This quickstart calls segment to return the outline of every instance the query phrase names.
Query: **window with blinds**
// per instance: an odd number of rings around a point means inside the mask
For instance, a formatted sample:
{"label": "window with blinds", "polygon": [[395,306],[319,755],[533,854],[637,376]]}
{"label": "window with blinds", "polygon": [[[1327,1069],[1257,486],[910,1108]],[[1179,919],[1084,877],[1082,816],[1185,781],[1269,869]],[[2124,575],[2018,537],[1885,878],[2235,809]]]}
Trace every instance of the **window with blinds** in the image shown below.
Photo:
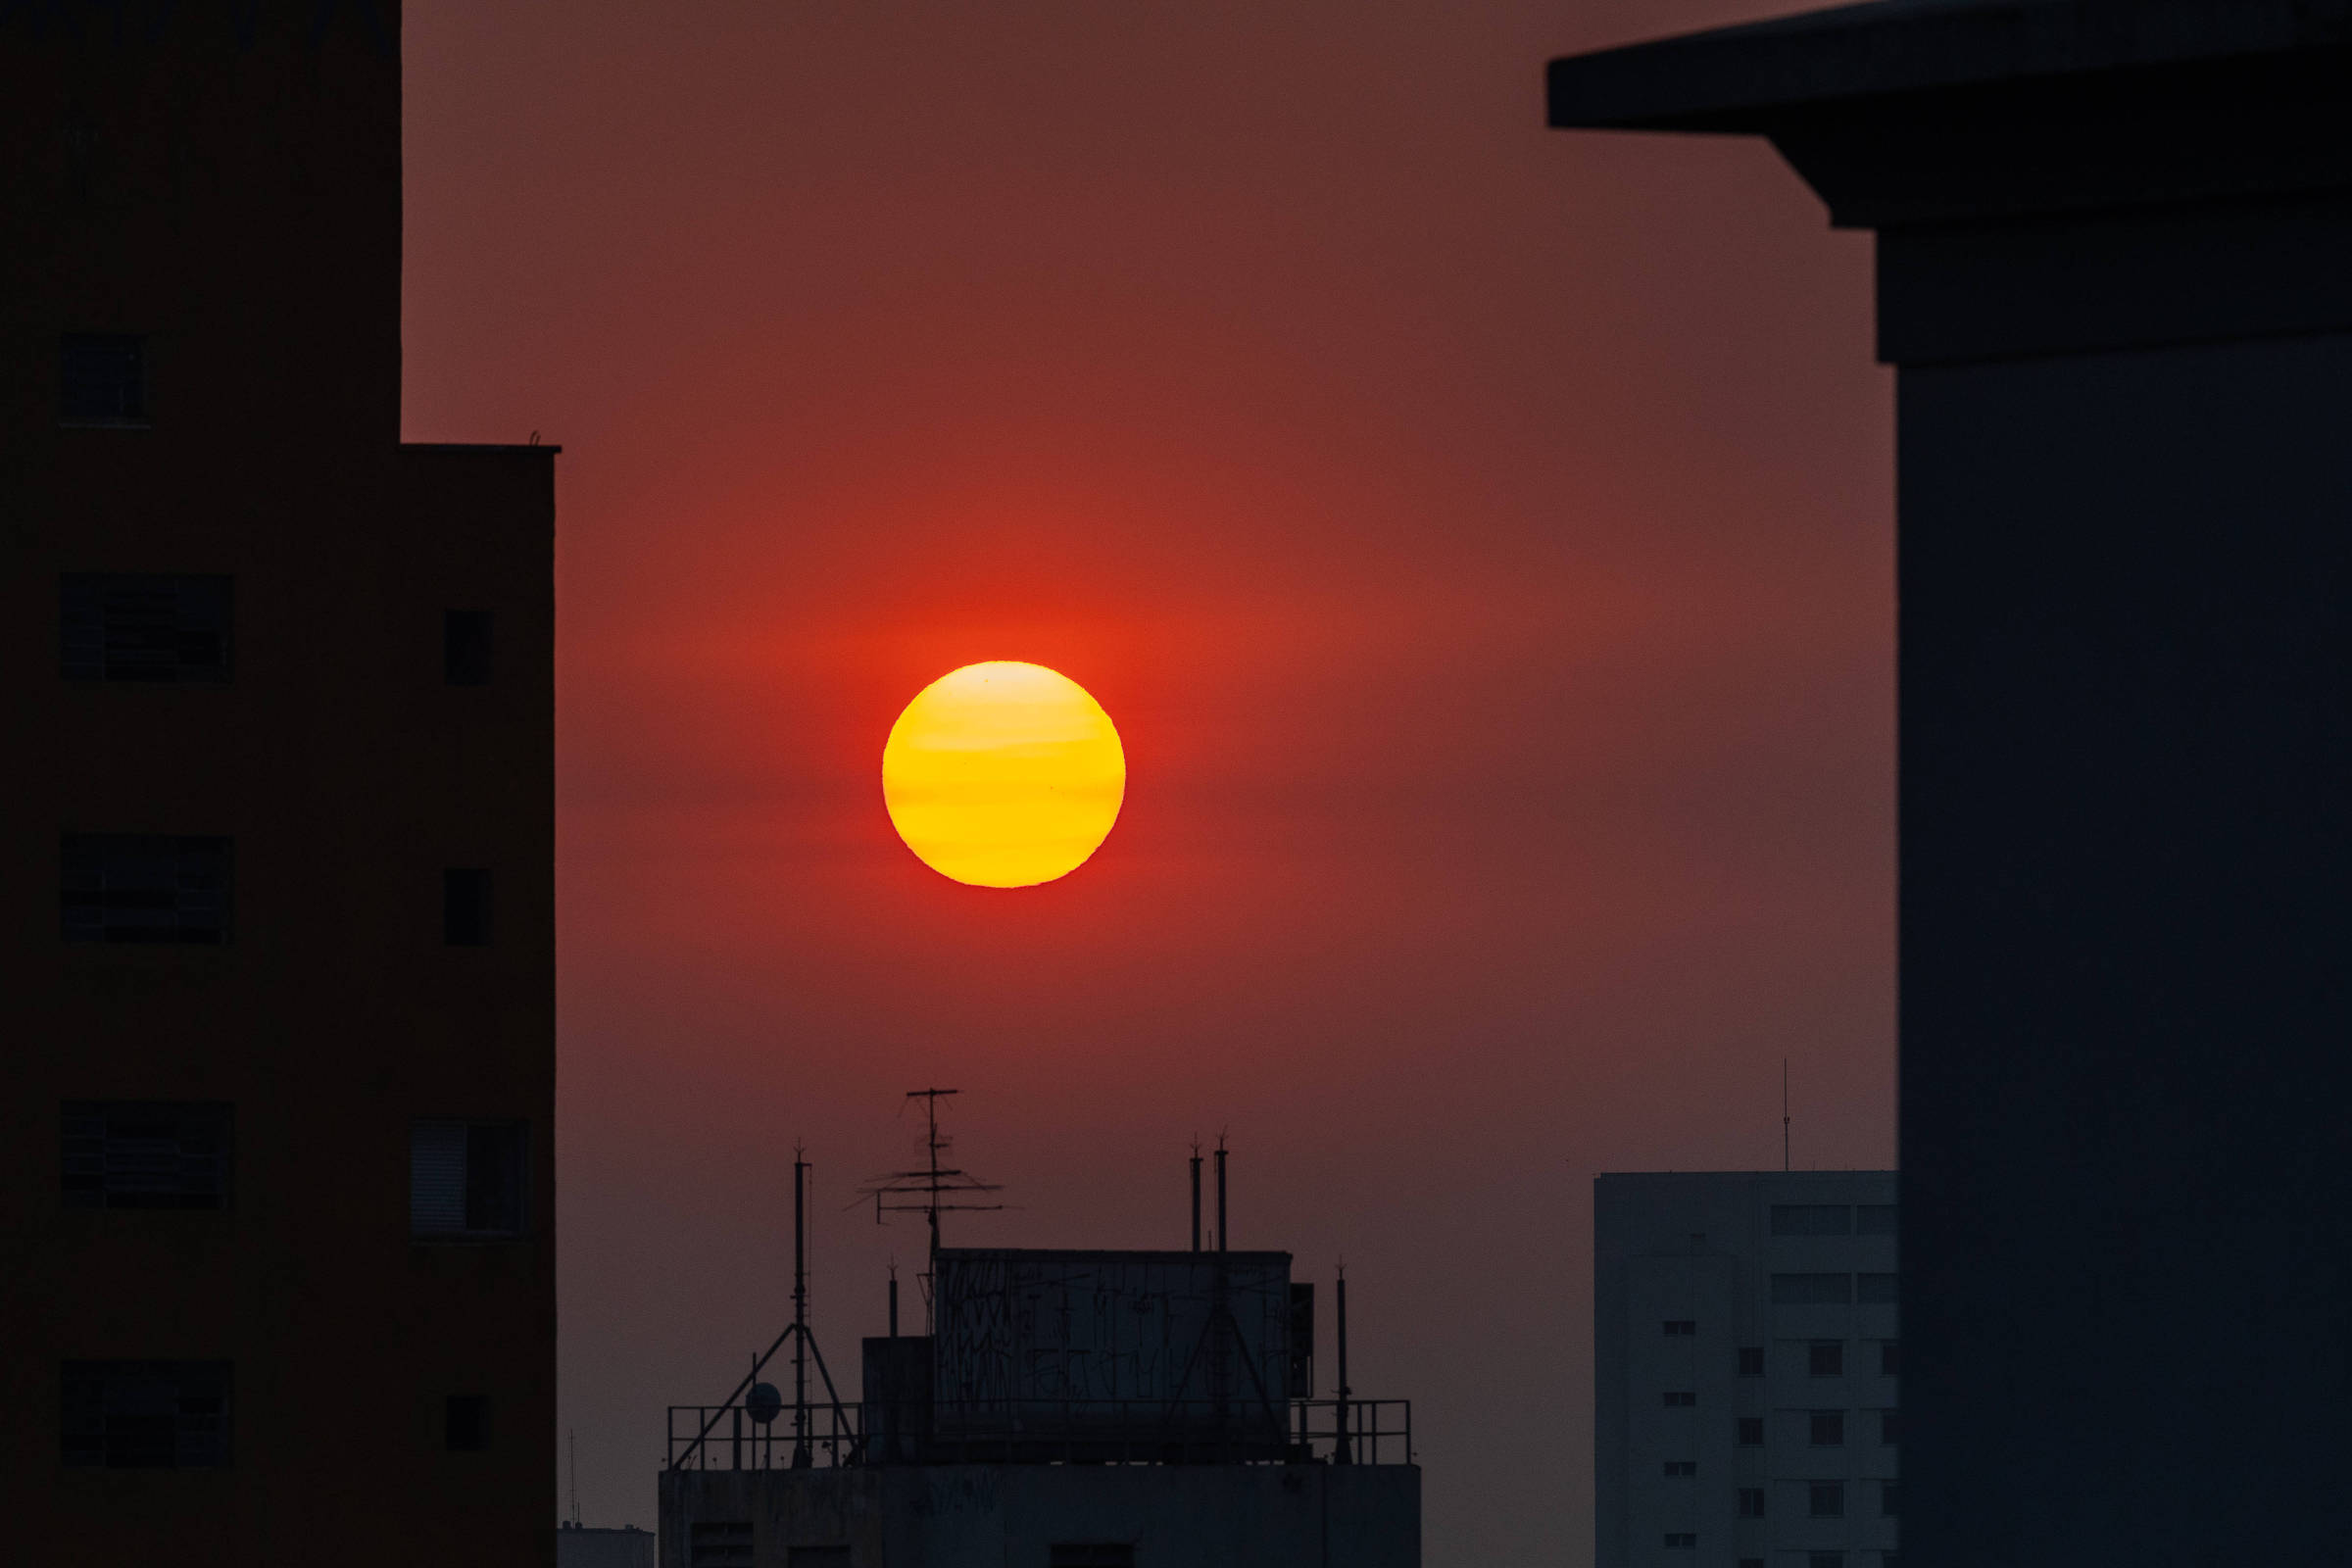
{"label": "window with blinds", "polygon": [[221,1209],[229,1206],[232,1108],[224,1103],[137,1102],[67,1102],[62,1108],[63,1200],[70,1207],[174,1209]]}
{"label": "window with blinds", "polygon": [[66,679],[167,683],[224,684],[231,674],[232,579],[224,575],[97,573],[66,573],[60,577],[61,668]]}
{"label": "window with blinds", "polygon": [[230,941],[232,842],[229,838],[140,834],[66,834],[61,840],[61,932],[66,941],[220,945]]}
{"label": "window with blinds", "polygon": [[509,1239],[523,1235],[527,1227],[527,1124],[520,1121],[433,1118],[413,1122],[411,1144],[411,1227],[414,1238],[458,1241]]}
{"label": "window with blinds", "polygon": [[223,1361],[116,1360],[65,1362],[63,1369],[62,1409],[62,1460],[67,1466],[118,1469],[184,1469],[228,1466],[231,1364]]}

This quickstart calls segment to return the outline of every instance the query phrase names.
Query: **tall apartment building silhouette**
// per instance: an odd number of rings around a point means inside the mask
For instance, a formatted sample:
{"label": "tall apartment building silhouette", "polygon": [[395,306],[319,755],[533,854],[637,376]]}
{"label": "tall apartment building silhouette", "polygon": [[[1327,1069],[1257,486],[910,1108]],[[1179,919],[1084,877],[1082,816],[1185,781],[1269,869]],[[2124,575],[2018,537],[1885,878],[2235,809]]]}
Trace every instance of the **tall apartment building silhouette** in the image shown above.
{"label": "tall apartment building silhouette", "polygon": [[554,1496],[552,448],[400,444],[401,93],[398,5],[253,0],[0,7],[0,667],[10,760],[0,772],[0,992],[9,1004],[0,1084],[0,1506],[12,1561],[527,1563],[551,1558]]}

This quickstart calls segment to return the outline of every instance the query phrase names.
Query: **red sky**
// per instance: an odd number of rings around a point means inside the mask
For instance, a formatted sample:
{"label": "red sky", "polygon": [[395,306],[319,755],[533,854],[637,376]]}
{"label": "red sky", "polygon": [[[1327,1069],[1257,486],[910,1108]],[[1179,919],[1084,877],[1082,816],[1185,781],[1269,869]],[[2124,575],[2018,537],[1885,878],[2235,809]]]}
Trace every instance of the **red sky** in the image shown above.
{"label": "red sky", "polygon": [[[806,1137],[819,1184],[817,1328],[839,1374],[881,1322],[884,1261],[920,1257],[920,1229],[844,1210],[858,1178],[911,1157],[905,1089],[953,1085],[961,1154],[1021,1207],[955,1224],[952,1243],[1180,1246],[1187,1142],[1231,1131],[1236,1246],[1288,1248],[1316,1282],[1348,1261],[1356,1391],[1415,1400],[1431,1568],[1590,1561],[1590,1176],[1602,1169],[1768,1167],[1779,1159],[1779,1066],[1791,1062],[1800,1166],[1892,1162],[1892,387],[1870,358],[1869,255],[1761,145],[1544,131],[1540,68],[1552,55],[1787,8],[1740,3],[1124,0],[409,1],[406,433],[413,440],[559,441],[562,1397],[589,1522],[651,1524],[664,1404],[716,1400],[788,1314],[790,1146]],[[947,883],[896,843],[878,797],[879,749],[899,707],[939,673],[986,658],[1046,662],[1087,685],[1121,727],[1132,770],[1123,819],[1098,858],[1064,882],[1012,894]]]}

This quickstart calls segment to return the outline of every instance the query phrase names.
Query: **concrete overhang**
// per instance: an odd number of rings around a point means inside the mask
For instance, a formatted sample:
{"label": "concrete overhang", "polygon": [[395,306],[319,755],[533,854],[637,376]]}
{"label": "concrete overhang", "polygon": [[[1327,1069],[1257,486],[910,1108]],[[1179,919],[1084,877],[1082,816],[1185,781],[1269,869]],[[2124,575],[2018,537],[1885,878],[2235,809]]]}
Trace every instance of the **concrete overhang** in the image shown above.
{"label": "concrete overhang", "polygon": [[1547,70],[1548,123],[1554,127],[1767,135],[1830,205],[1836,224],[1876,227],[2257,195],[2352,190],[2352,0],[1882,0],[1550,61]]}

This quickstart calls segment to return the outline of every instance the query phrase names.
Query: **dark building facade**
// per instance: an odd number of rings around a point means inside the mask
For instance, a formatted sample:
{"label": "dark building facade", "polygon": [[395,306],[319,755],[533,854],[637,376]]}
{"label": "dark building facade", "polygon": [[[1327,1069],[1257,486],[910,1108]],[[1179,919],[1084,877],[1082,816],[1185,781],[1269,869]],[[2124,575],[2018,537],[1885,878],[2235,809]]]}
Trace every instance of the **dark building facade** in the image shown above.
{"label": "dark building facade", "polygon": [[1880,356],[1898,370],[1901,1312],[1905,1339],[1902,1558],[1913,1568],[2341,1561],[2352,1534],[2352,1433],[2338,1416],[2352,1393],[2352,1164],[2335,1089],[2352,1014],[2352,7],[2284,0],[1890,0],[1552,63],[1552,124],[1768,136],[1845,225],[1877,231]]}
{"label": "dark building facade", "polygon": [[548,1562],[554,1510],[552,448],[400,444],[401,93],[398,5],[255,0],[106,5],[67,3],[0,7],[0,661],[10,760],[0,776],[0,1508],[12,1560],[48,1563]]}

